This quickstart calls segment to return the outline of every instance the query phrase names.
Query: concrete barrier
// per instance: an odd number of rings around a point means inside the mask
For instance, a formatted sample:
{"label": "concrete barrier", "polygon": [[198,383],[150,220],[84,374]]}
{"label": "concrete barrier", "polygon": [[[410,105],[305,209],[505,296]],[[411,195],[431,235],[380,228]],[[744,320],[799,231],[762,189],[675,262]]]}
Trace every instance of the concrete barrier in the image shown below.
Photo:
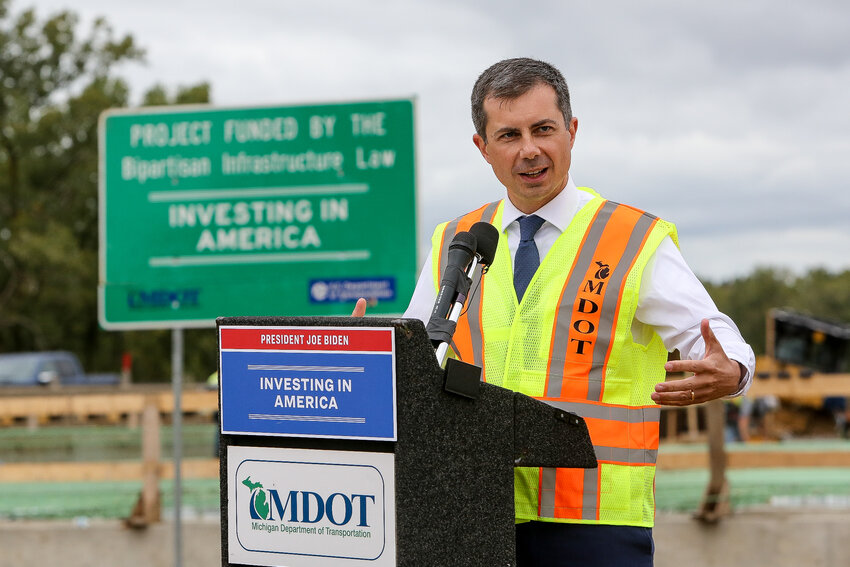
{"label": "concrete barrier", "polygon": [[850,509],[816,511],[812,510],[799,511],[766,509],[761,512],[734,513],[714,525],[707,525],[681,514],[662,514],[657,517],[654,532],[656,544],[655,567],[834,567],[850,565]]}
{"label": "concrete barrier", "polygon": [[[733,514],[716,525],[704,525],[682,514],[660,514],[654,531],[656,543],[656,567],[836,567],[850,564],[850,510],[807,511],[773,510]],[[78,521],[0,522],[0,567],[90,567],[94,565],[130,567],[174,567],[173,525],[167,521],[142,530],[129,530],[117,521]],[[219,522],[215,519],[184,521],[183,536],[183,567],[209,567],[220,565],[220,539]]]}
{"label": "concrete barrier", "polygon": [[[0,567],[91,567],[95,566],[124,567],[174,567],[174,525],[167,521],[138,530],[126,528],[119,520],[88,520],[78,519],[58,521],[7,521],[0,523]],[[182,533],[183,567],[213,567],[221,564],[219,521],[213,520],[184,521]]]}

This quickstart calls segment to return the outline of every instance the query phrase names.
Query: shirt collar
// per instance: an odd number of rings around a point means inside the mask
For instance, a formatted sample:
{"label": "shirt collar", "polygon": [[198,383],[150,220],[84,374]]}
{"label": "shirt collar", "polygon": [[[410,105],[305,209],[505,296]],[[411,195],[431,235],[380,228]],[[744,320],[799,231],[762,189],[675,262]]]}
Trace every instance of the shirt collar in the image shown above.
{"label": "shirt collar", "polygon": [[[567,183],[562,191],[549,202],[533,213],[556,227],[562,232],[567,228],[575,213],[578,203],[578,189],[569,175]],[[503,232],[507,229],[509,225],[526,214],[517,209],[506,195],[504,202],[501,228]]]}

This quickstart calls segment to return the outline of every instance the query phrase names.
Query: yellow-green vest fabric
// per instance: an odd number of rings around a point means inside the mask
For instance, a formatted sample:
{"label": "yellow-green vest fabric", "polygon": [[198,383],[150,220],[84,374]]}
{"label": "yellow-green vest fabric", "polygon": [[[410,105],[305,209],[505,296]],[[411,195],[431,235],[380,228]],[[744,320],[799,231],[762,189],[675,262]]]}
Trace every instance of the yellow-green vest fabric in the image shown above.
{"label": "yellow-green vest fabric", "polygon": [[[599,469],[557,469],[517,468],[515,478],[516,518],[526,520],[653,526],[654,516],[654,477],[658,446],[660,410],[649,397],[656,383],[664,381],[667,353],[659,336],[646,326],[632,329],[642,279],[647,263],[665,236],[676,238],[675,226],[642,211],[605,200],[588,188],[579,188],[595,196],[582,207],[542,261],[521,302],[517,303],[513,282],[513,269],[505,234],[501,231],[496,257],[458,323],[453,346],[458,358],[482,366],[485,381],[537,398],[584,417],[599,461]],[[501,228],[503,204],[497,201],[436,228],[433,238],[435,290],[439,285],[447,249],[453,235],[481,219]]]}

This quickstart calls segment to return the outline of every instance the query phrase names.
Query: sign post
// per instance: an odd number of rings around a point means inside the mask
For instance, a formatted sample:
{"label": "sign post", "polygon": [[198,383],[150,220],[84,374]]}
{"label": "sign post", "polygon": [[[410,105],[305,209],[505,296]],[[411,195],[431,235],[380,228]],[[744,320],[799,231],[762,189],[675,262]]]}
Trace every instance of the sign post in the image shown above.
{"label": "sign post", "polygon": [[414,286],[417,272],[413,100],[400,100],[322,105],[229,109],[172,107],[107,111],[100,121],[100,162],[101,256],[98,311],[103,328],[111,329],[213,327],[218,316],[286,315],[335,315],[350,312],[350,303],[361,297],[373,299],[372,314],[401,314]]}

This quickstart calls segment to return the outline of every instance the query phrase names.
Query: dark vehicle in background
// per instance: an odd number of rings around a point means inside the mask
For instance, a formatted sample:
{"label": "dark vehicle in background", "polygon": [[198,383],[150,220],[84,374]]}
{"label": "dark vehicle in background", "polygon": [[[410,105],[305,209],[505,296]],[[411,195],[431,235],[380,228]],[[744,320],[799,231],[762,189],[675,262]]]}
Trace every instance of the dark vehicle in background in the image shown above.
{"label": "dark vehicle in background", "polygon": [[781,362],[795,364],[821,373],[850,373],[850,324],[822,318],[817,318],[783,309],[772,309],[768,314],[768,334],[773,334],[773,340],[768,340],[768,355]]}
{"label": "dark vehicle in background", "polygon": [[0,387],[7,386],[16,387],[39,386],[80,385],[111,385],[119,383],[119,374],[104,373],[100,374],[86,374],[83,369],[78,358],[73,353],[65,351],[52,351],[48,352],[25,352],[0,354]]}

